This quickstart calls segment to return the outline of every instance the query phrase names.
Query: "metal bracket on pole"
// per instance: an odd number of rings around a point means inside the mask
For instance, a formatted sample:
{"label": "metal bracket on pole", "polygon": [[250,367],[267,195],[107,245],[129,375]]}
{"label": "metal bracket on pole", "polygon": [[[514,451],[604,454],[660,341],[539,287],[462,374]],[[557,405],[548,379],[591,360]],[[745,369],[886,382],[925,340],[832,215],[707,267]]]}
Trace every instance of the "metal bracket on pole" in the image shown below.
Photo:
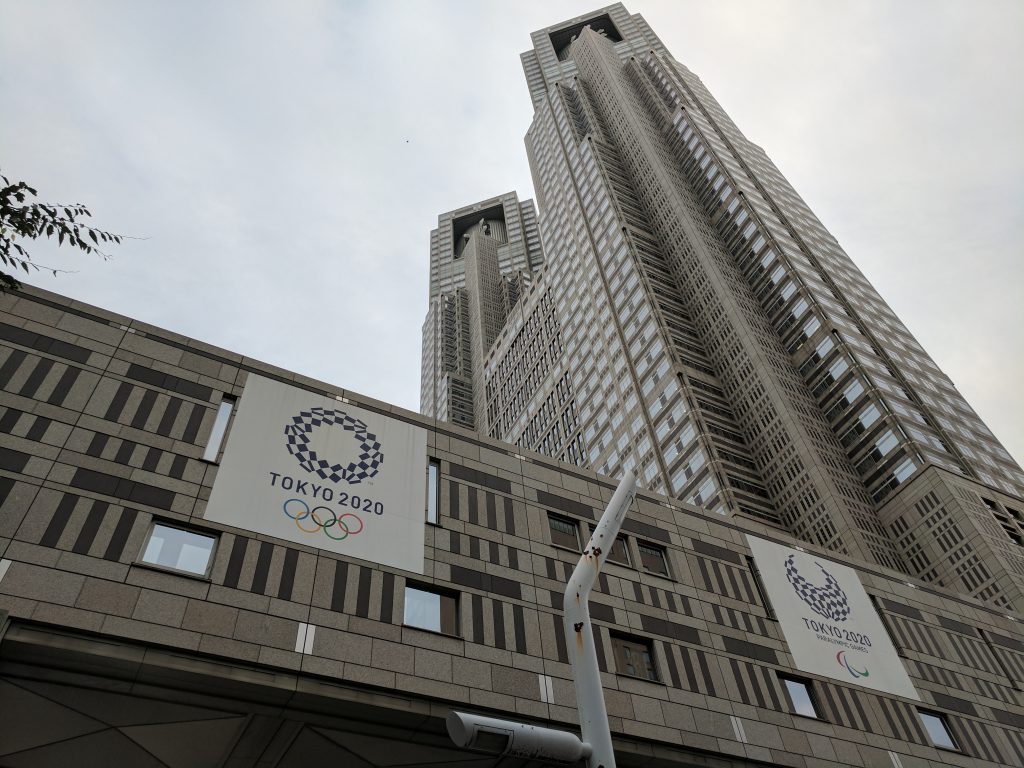
{"label": "metal bracket on pole", "polygon": [[632,472],[627,471],[597,525],[567,585],[564,598],[565,635],[574,678],[583,743],[592,751],[588,758],[589,768],[615,768],[615,761],[589,611],[589,594],[597,580],[599,572],[614,544],[624,518],[635,497],[636,480]]}

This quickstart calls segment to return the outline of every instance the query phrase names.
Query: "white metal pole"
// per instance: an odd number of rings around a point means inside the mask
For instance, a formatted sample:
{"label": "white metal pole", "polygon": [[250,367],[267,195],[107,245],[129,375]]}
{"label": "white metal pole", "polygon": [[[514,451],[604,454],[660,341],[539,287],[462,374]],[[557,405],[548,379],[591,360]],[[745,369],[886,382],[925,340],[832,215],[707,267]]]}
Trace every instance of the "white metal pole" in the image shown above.
{"label": "white metal pole", "polygon": [[568,655],[572,665],[581,729],[582,741],[592,749],[588,761],[589,768],[615,768],[615,761],[589,611],[589,596],[601,568],[614,544],[622,522],[635,496],[636,480],[632,472],[627,471],[596,527],[567,585],[564,598],[565,631]]}

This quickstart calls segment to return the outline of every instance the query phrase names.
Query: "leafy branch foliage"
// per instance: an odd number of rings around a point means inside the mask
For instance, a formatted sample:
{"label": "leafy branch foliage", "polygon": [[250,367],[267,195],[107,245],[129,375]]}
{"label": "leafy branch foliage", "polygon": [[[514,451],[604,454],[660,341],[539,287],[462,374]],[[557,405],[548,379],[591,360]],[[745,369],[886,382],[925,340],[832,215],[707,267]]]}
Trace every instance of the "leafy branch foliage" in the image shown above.
{"label": "leafy branch foliage", "polygon": [[[123,236],[97,229],[81,221],[92,216],[90,212],[83,204],[45,204],[32,201],[39,193],[24,182],[13,182],[0,173],[0,263],[16,272],[19,268],[28,274],[32,269],[52,271],[55,275],[59,271],[33,262],[28,251],[17,239],[57,238],[58,245],[68,244],[85,252],[110,258],[100,247],[109,243],[120,244]],[[20,282],[12,275],[0,270],[0,292],[20,287]]]}

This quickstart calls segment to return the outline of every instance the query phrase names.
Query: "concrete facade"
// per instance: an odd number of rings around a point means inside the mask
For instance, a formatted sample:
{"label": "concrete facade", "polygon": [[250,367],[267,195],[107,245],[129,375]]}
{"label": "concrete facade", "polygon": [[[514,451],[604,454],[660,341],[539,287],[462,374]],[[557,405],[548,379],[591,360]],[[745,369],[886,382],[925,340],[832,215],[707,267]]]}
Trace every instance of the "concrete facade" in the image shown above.
{"label": "concrete facade", "polygon": [[[0,297],[0,706],[0,765],[306,766],[321,765],[537,765],[455,750],[443,732],[443,718],[452,707],[573,730],[575,701],[562,630],[561,593],[580,552],[554,544],[550,516],[582,528],[597,517],[615,486],[608,477],[53,294],[30,288]],[[1019,616],[862,560],[826,554],[853,567],[886,620],[921,702],[800,673],[751,571],[745,534],[791,543],[777,528],[739,515],[726,515],[642,491],[623,526],[631,564],[607,563],[592,605],[609,716],[619,763],[625,766],[795,766],[803,768],[1021,765],[1024,761],[1024,646]],[[429,457],[439,468],[438,523],[425,524],[426,575],[417,575],[203,520],[219,463],[202,458],[224,395],[238,397],[251,373],[351,402],[427,429]],[[215,538],[210,570],[197,577],[142,562],[155,522]],[[447,635],[404,623],[408,586],[444,593],[455,602],[457,623]],[[617,637],[644,645],[651,652],[655,680],[624,673],[615,654]],[[797,676],[812,687],[821,717],[794,715],[780,675]],[[944,716],[959,749],[936,749],[921,725],[919,709]],[[667,576],[643,566],[643,547],[664,553]]]}

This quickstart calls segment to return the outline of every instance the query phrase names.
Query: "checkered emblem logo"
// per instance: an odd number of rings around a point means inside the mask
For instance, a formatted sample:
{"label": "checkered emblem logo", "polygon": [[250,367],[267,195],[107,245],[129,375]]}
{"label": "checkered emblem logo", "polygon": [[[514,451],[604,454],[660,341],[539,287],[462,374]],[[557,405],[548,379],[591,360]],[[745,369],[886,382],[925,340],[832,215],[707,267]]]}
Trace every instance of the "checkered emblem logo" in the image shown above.
{"label": "checkered emblem logo", "polygon": [[824,586],[816,586],[799,574],[795,564],[795,555],[791,554],[785,561],[786,577],[798,596],[816,613],[825,618],[838,622],[845,621],[851,613],[846,594],[838,582],[820,563],[816,563],[826,579]]}
{"label": "checkered emblem logo", "polygon": [[[315,407],[294,417],[284,430],[287,440],[287,449],[297,460],[302,468],[326,480],[337,482],[344,480],[351,484],[357,484],[376,475],[384,461],[380,443],[364,422],[339,410],[326,410],[321,407]],[[358,453],[355,460],[345,466],[320,457],[310,444],[313,431],[323,426],[332,426],[352,433],[352,437],[358,444]]]}

